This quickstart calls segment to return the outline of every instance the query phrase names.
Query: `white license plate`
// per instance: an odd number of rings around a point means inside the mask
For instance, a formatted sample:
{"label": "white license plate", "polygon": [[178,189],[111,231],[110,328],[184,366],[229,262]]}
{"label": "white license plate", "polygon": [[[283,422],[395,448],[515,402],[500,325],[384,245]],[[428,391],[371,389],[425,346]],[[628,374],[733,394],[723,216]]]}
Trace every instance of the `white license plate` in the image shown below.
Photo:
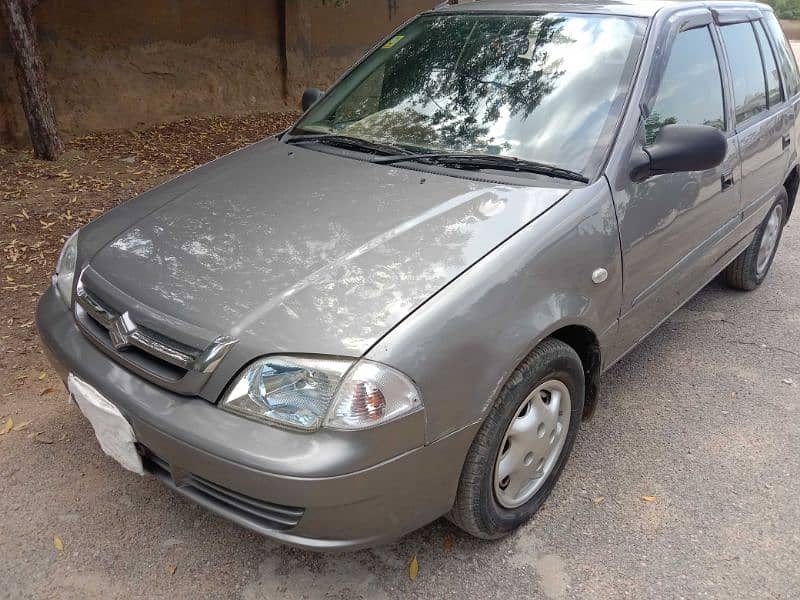
{"label": "white license plate", "polygon": [[75,400],[83,414],[91,423],[98,441],[103,451],[127,469],[140,475],[144,474],[143,466],[141,458],[135,447],[135,434],[130,424],[116,407],[94,388],[71,373],[68,378],[68,387],[71,398]]}

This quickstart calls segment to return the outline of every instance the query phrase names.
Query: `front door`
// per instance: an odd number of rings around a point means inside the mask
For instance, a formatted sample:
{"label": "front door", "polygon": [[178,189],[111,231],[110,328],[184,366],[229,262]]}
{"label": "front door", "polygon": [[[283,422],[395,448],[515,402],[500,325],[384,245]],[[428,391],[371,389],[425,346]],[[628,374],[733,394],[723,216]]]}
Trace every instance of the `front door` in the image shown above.
{"label": "front door", "polygon": [[707,171],[659,175],[640,183],[631,182],[627,172],[620,173],[612,184],[618,216],[624,269],[623,300],[620,322],[619,351],[623,352],[640,340],[706,283],[709,259],[722,254],[733,244],[731,235],[740,221],[738,151],[735,137],[726,108],[726,75],[720,67],[720,46],[711,22],[711,13],[693,11],[692,16],[673,23],[664,46],[666,53],[654,61],[640,105],[642,114],[634,149],[655,143],[662,127],[669,124],[694,124],[714,126],[725,132],[729,140],[727,156],[721,166]]}

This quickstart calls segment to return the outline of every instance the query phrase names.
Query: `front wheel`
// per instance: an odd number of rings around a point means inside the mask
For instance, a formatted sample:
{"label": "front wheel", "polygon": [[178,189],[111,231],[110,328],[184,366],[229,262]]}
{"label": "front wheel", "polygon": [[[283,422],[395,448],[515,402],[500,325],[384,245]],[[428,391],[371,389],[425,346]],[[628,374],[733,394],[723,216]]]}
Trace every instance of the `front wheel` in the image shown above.
{"label": "front wheel", "polygon": [[727,284],[734,288],[747,291],[753,290],[760,285],[766,277],[773,262],[781,237],[788,209],[788,195],[784,187],[780,192],[765,219],[759,227],[753,240],[743,253],[730,264],[724,272],[724,277]]}
{"label": "front wheel", "polygon": [[465,461],[454,507],[448,516],[456,525],[475,536],[486,539],[499,538],[512,532],[531,518],[549,495],[565,465],[578,431],[583,412],[585,384],[582,362],[574,349],[559,340],[547,339],[538,346],[514,372],[502,390],[475,438]]}

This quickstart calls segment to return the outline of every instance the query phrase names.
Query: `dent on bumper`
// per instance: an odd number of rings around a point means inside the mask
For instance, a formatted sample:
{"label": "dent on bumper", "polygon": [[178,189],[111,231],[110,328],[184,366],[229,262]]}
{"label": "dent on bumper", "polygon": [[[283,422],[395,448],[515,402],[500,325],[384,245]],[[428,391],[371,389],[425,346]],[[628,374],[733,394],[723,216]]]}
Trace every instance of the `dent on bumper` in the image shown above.
{"label": "dent on bumper", "polygon": [[[181,397],[154,386],[117,365],[91,343],[78,331],[73,319],[51,288],[41,299],[37,311],[37,327],[54,367],[64,379],[71,371],[95,387],[119,407],[131,423],[139,442],[169,467],[155,473],[170,487],[218,514],[281,542],[315,550],[353,549],[393,540],[445,514],[452,506],[463,460],[478,425],[470,426],[427,446],[415,447],[385,459],[386,448],[403,447],[397,438],[417,429],[419,423],[402,424],[348,443],[348,434],[325,432],[310,435],[275,429],[231,415],[201,399]],[[281,529],[267,526],[184,483],[194,476],[251,499],[304,510],[297,526]]]}

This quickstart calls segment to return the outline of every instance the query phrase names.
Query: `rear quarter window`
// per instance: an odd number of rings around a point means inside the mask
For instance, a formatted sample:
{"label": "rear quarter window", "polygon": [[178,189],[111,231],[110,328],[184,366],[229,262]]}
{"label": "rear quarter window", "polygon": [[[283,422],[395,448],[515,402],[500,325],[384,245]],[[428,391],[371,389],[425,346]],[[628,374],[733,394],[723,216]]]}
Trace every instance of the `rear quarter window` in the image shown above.
{"label": "rear quarter window", "polygon": [[763,21],[767,28],[774,43],[778,61],[783,74],[785,83],[787,96],[794,96],[800,89],[800,77],[794,55],[790,45],[776,17],[771,13],[765,15]]}

